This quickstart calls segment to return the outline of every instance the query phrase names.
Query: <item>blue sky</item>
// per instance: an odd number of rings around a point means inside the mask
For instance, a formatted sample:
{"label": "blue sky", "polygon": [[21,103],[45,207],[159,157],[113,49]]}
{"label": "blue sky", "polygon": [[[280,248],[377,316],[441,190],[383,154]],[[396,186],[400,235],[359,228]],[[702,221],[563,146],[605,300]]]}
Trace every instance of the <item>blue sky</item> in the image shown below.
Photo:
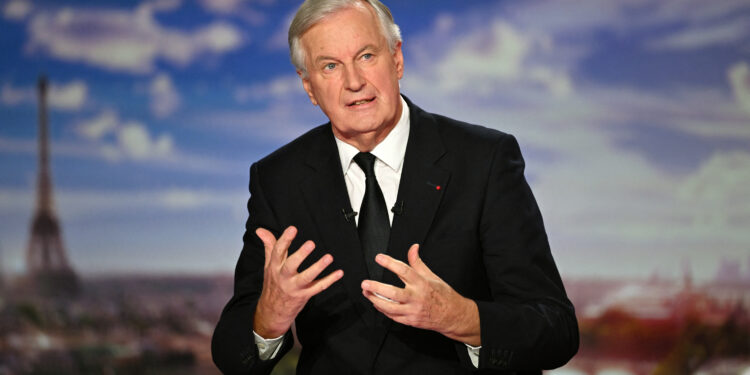
{"label": "blue sky", "polygon": [[[615,0],[442,1],[387,1],[403,33],[406,64],[401,91],[426,110],[510,132],[518,138],[527,160],[527,176],[541,205],[556,260],[564,276],[646,277],[654,273],[676,277],[687,262],[698,279],[711,279],[724,258],[750,265],[750,48],[750,3],[738,0]],[[285,30],[298,2],[277,0],[155,1],[64,2],[11,0],[0,3],[0,46],[4,52],[0,64],[0,249],[5,270],[21,272],[33,206],[36,160],[36,101],[34,87],[38,74],[45,73],[51,81],[50,118],[56,205],[71,262],[81,273],[138,272],[231,272],[241,247],[249,164],[326,119],[307,99],[288,59]]]}

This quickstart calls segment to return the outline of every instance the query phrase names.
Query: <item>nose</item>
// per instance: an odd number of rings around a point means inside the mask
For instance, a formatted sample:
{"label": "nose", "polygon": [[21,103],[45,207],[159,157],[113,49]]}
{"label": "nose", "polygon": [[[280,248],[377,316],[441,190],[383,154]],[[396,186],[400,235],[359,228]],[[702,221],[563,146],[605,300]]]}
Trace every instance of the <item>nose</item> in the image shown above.
{"label": "nose", "polygon": [[361,73],[360,69],[355,65],[346,68],[345,86],[349,90],[355,92],[361,90],[366,83],[364,78]]}

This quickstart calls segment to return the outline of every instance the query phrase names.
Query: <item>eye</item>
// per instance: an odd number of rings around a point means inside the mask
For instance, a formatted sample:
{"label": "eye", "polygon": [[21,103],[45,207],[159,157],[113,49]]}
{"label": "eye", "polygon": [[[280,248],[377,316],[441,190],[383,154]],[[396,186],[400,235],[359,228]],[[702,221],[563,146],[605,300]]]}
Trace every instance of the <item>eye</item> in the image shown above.
{"label": "eye", "polygon": [[366,53],[362,55],[362,59],[365,60],[369,60],[373,58],[375,56],[371,53]]}
{"label": "eye", "polygon": [[328,63],[322,68],[327,71],[333,70],[336,66],[336,64],[334,63]]}

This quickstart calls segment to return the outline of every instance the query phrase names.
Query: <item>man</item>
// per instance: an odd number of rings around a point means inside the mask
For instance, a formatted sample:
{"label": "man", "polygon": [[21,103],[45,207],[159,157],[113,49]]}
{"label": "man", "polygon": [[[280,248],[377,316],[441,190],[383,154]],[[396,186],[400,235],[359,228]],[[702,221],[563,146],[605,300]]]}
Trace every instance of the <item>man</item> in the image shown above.
{"label": "man", "polygon": [[307,0],[299,9],[289,30],[290,54],[312,103],[320,107],[331,122],[314,129],[251,166],[249,212],[243,248],[236,269],[234,295],[223,311],[212,341],[213,360],[225,374],[268,373],[294,342],[290,329],[293,322],[302,348],[297,370],[303,374],[463,374],[478,370],[484,373],[535,373],[564,364],[578,351],[578,331],[575,316],[551,256],[541,216],[523,174],[524,164],[516,141],[511,135],[427,113],[400,95],[398,82],[404,71],[400,34],[388,9],[377,0]]}

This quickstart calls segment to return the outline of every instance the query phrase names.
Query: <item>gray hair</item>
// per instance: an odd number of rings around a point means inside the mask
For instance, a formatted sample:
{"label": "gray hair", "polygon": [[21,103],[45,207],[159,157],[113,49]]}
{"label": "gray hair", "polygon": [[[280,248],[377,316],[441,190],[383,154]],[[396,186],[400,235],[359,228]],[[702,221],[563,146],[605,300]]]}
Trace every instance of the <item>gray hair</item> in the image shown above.
{"label": "gray hair", "polygon": [[367,3],[374,9],[378,19],[382,34],[386,39],[389,48],[392,53],[395,49],[397,43],[402,41],[400,29],[395,23],[392,15],[388,7],[378,0],[306,0],[300,7],[290,25],[288,33],[288,40],[290,51],[290,58],[296,69],[301,72],[303,78],[307,77],[307,72],[305,64],[305,54],[300,42],[301,35],[317,23],[327,16],[345,7],[354,5],[362,2]]}

